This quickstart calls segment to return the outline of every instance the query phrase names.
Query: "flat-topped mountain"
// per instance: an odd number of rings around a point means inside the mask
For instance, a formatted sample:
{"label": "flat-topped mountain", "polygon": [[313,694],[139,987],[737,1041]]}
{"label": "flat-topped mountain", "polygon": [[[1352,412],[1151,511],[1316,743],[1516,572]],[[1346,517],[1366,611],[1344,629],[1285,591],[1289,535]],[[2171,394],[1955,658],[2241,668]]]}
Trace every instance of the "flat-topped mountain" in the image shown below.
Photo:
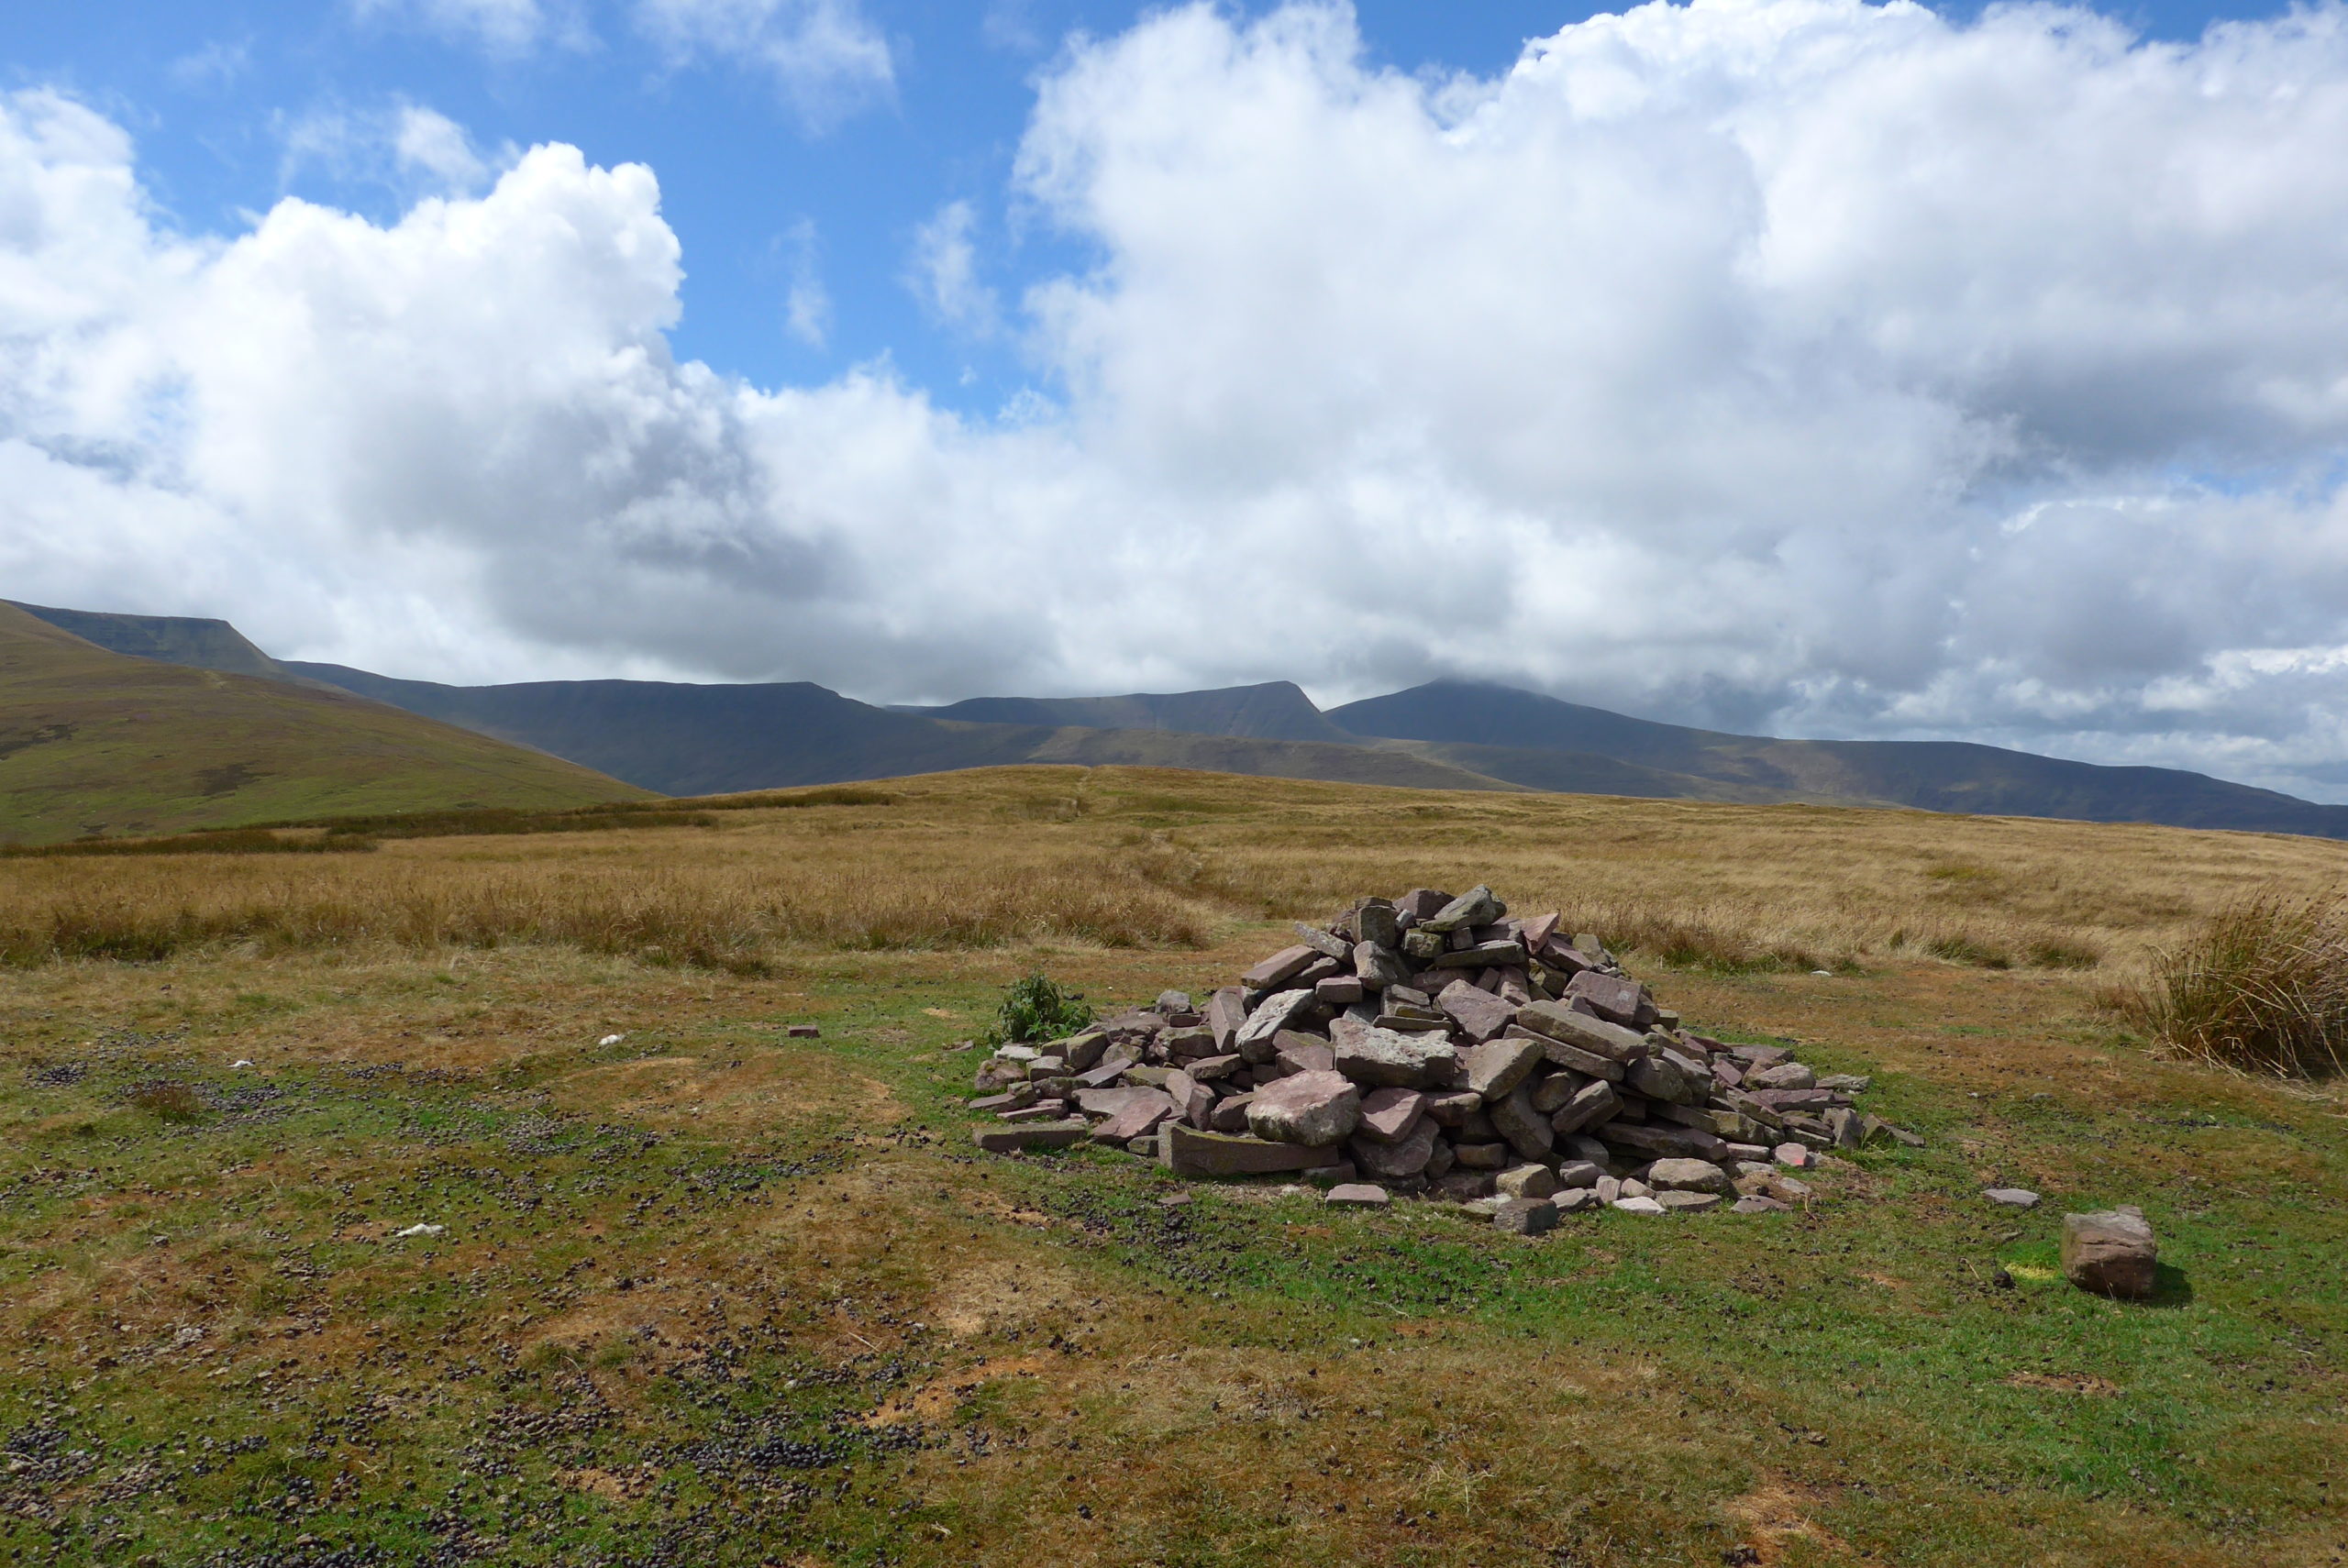
{"label": "flat-topped mountain", "polygon": [[1294,683],[1279,682],[1181,693],[1057,699],[976,698],[943,707],[898,707],[898,712],[965,722],[1128,730],[1163,730],[1213,735],[1355,745],[1357,739],[1332,723]]}
{"label": "flat-topped mountain", "polygon": [[1540,790],[1761,803],[1809,801],[2348,837],[2348,811],[2176,768],[2096,766],[1970,743],[1815,741],[1739,735],[1649,721],[1498,685],[1444,680],[1323,712],[1289,681],[1202,691],[1081,698],[978,698],[938,708],[880,707],[807,682],[702,684],[621,680],[559,681],[467,687],[400,679],[345,667],[272,660],[223,622],[34,609],[30,613],[109,647],[146,657],[324,685],[570,760],[647,790],[685,795],[856,780],[1018,763],[1124,764],[1423,788]]}

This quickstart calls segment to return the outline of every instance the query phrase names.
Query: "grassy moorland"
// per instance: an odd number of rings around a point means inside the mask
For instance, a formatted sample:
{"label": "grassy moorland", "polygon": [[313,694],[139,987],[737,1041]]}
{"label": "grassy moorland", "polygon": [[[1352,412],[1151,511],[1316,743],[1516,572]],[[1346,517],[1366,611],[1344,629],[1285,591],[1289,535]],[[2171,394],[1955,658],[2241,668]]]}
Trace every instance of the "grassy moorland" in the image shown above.
{"label": "grassy moorland", "polygon": [[[2346,1562],[2348,1100],[2154,1057],[2121,1032],[2106,995],[2244,889],[2332,886],[2348,845],[2232,834],[1817,809],[1400,791],[1126,770],[1026,769],[905,780],[833,806],[713,811],[688,825],[384,840],[365,855],[188,854],[0,861],[0,1553],[24,1563],[513,1563],[2293,1564]],[[1607,1213],[1526,1242],[1419,1206],[1342,1215],[1269,1187],[1175,1187],[1126,1156],[968,1156],[966,1039],[1008,980],[1038,966],[1107,1002],[1212,985],[1280,939],[1281,921],[1364,891],[1479,880],[1605,933],[1689,1020],[1742,1038],[1796,1037],[1819,1066],[1877,1074],[1870,1105],[1931,1140],[1829,1171],[1809,1214],[1659,1220]],[[2164,1237],[2162,1298],[2127,1307],[2072,1293],[2053,1268],[2061,1210],[2138,1201]],[[1988,1182],[2037,1187],[2047,1207],[2018,1217],[1978,1203]]]}
{"label": "grassy moorland", "polygon": [[648,798],[648,792],[553,756],[334,690],[111,653],[0,602],[0,843],[47,844],[82,836],[156,834],[329,812],[404,812],[463,805],[535,809]]}

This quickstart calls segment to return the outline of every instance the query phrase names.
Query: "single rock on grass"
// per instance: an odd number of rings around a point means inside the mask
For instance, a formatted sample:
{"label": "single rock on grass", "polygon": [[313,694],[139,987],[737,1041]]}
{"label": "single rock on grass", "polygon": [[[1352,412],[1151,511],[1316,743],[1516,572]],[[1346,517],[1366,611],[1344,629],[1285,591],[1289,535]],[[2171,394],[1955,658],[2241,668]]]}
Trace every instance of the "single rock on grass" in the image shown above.
{"label": "single rock on grass", "polygon": [[2025,1189],[2010,1187],[1993,1187],[1985,1190],[1982,1197],[1994,1205],[2025,1210],[2036,1208],[2042,1200],[2038,1193]]}
{"label": "single rock on grass", "polygon": [[1390,1196],[1385,1188],[1373,1184],[1349,1183],[1332,1187],[1324,1197],[1324,1202],[1332,1206],[1367,1208],[1385,1208],[1390,1205]]}
{"label": "single rock on grass", "polygon": [[1530,1236],[1544,1234],[1556,1227],[1558,1211],[1556,1205],[1546,1198],[1504,1198],[1493,1210],[1492,1220],[1495,1227],[1505,1231]]}
{"label": "single rock on grass", "polygon": [[2154,1231],[2139,1208],[2125,1206],[2110,1211],[2064,1215],[2061,1242],[2061,1264],[2066,1276],[2080,1289],[2120,1299],[2144,1299],[2155,1293],[2156,1245]]}
{"label": "single rock on grass", "polygon": [[1722,1206],[1723,1199],[1718,1193],[1678,1190],[1664,1190],[1654,1193],[1652,1200],[1672,1212],[1701,1212]]}

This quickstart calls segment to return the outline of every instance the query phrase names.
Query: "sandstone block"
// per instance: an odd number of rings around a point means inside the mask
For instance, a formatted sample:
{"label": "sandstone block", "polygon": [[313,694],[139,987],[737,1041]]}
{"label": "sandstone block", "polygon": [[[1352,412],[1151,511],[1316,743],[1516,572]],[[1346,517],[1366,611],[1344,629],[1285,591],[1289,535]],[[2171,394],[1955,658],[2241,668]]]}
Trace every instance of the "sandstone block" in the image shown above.
{"label": "sandstone block", "polygon": [[[1436,997],[1436,1006],[1473,1042],[1480,1044],[1500,1035],[1513,1020],[1516,1009],[1512,1004],[1464,980],[1454,980]],[[1527,1058],[1525,1071],[1539,1059],[1537,1050]]]}
{"label": "sandstone block", "polygon": [[1244,991],[1239,988],[1224,988],[1213,993],[1205,1012],[1205,1023],[1214,1033],[1219,1051],[1235,1051],[1237,1032],[1246,1021]]}
{"label": "sandstone block", "polygon": [[1627,1149],[1654,1157],[1678,1156],[1716,1161],[1725,1154],[1724,1141],[1697,1130],[1674,1126],[1627,1123],[1618,1119],[1602,1123],[1598,1135],[1609,1145]]}
{"label": "sandstone block", "polygon": [[1428,1099],[1421,1091],[1399,1088],[1380,1088],[1362,1096],[1357,1136],[1372,1143],[1393,1143],[1407,1138],[1420,1125]]}
{"label": "sandstone block", "polygon": [[1463,1054],[1466,1088],[1487,1101],[1501,1099],[1523,1085],[1544,1058],[1541,1045],[1534,1040],[1521,1039],[1488,1039]]}
{"label": "sandstone block", "polygon": [[1502,1143],[1458,1143],[1454,1144],[1454,1154],[1458,1167],[1466,1170],[1496,1173],[1507,1167],[1512,1156],[1509,1146]]}
{"label": "sandstone block", "polygon": [[1379,1143],[1356,1136],[1347,1145],[1347,1153],[1360,1170],[1374,1176],[1391,1180],[1423,1176],[1438,1140],[1436,1125],[1422,1118],[1406,1136],[1393,1143]]}
{"label": "sandstone block", "polygon": [[2139,1208],[2124,1207],[2109,1211],[2064,1215],[2061,1242],[2061,1264],[2066,1276],[2080,1289],[2121,1299],[2145,1299],[2154,1294],[2156,1282],[2156,1243],[2154,1232]]}
{"label": "sandstone block", "polygon": [[1390,1206],[1391,1198],[1385,1188],[1372,1184],[1346,1183],[1332,1187],[1324,1196],[1324,1202],[1329,1206],[1381,1209]]}
{"label": "sandstone block", "polygon": [[1459,1065],[1456,1052],[1441,1037],[1406,1035],[1386,1028],[1374,1027],[1347,1032],[1333,1041],[1335,1071],[1368,1087],[1451,1088],[1456,1080]]}
{"label": "sandstone block", "polygon": [[1161,1165],[1178,1175],[1191,1176],[1232,1176],[1305,1170],[1335,1163],[1338,1157],[1335,1148],[1308,1146],[1198,1131],[1176,1121],[1168,1121],[1160,1126],[1157,1155]]}
{"label": "sandstone block", "polygon": [[1208,1130],[1220,1132],[1235,1134],[1247,1132],[1246,1111],[1254,1098],[1254,1091],[1231,1095],[1218,1101],[1209,1118]]}
{"label": "sandstone block", "polygon": [[1277,990],[1323,955],[1314,947],[1299,944],[1282,950],[1268,957],[1243,974],[1242,980],[1246,988],[1262,991]]}
{"label": "sandstone block", "polygon": [[1434,956],[1433,966],[1439,971],[1466,968],[1479,971],[1487,967],[1520,966],[1527,962],[1527,956],[1520,944],[1511,941],[1476,944],[1466,948],[1454,948]]}
{"label": "sandstone block", "polygon": [[1319,979],[1313,987],[1316,999],[1323,1005],[1341,1009],[1360,1002],[1365,997],[1366,986],[1357,974],[1347,973]]}
{"label": "sandstone block", "polygon": [[[1535,1001],[1519,1009],[1515,1021],[1518,1026],[1608,1061],[1624,1065],[1647,1055],[1646,1040],[1637,1032],[1556,1002]],[[1578,1066],[1567,1060],[1560,1065]]]}
{"label": "sandstone block", "polygon": [[2042,1200],[2038,1193],[2025,1189],[2010,1187],[1993,1187],[1985,1190],[1983,1197],[1994,1205],[2025,1210],[2035,1209]]}
{"label": "sandstone block", "polygon": [[1556,1176],[1545,1165],[1528,1163],[1503,1170],[1495,1178],[1495,1188],[1501,1194],[1514,1198],[1544,1198],[1552,1197],[1560,1189]]}
{"label": "sandstone block", "polygon": [[1273,1038],[1283,1029],[1288,1029],[1315,1004],[1314,993],[1307,988],[1276,992],[1259,1003],[1235,1034],[1232,1046],[1249,1062],[1268,1062],[1273,1058]]}
{"label": "sandstone block", "polygon": [[1421,916],[1419,928],[1446,933],[1456,930],[1490,924],[1506,914],[1506,905],[1487,887],[1479,885],[1468,892],[1448,901],[1432,914]]}
{"label": "sandstone block", "polygon": [[1634,1026],[1638,1018],[1645,988],[1626,977],[1590,971],[1576,976],[1566,989],[1567,1001],[1580,999],[1601,1019],[1619,1025]]}
{"label": "sandstone block", "polygon": [[1248,1129],[1257,1138],[1270,1142],[1321,1147],[1333,1146],[1349,1136],[1358,1122],[1361,1107],[1359,1090],[1351,1080],[1331,1072],[1305,1072],[1278,1080],[1257,1090],[1246,1110]]}
{"label": "sandstone block", "polygon": [[1296,1031],[1284,1031],[1275,1036],[1273,1065],[1284,1075],[1303,1072],[1326,1072],[1335,1070],[1334,1052],[1329,1041]]}
{"label": "sandstone block", "polygon": [[1800,1061],[1786,1060],[1776,1065],[1759,1068],[1746,1075],[1746,1083],[1750,1088],[1764,1089],[1809,1089],[1821,1087],[1812,1069]]}
{"label": "sandstone block", "polygon": [[1173,1097],[1159,1089],[1135,1089],[1125,1091],[1134,1097],[1114,1110],[1106,1121],[1090,1132],[1093,1141],[1106,1145],[1122,1146],[1135,1138],[1147,1135],[1178,1113]]}
{"label": "sandstone block", "polygon": [[1080,1118],[1056,1121],[1034,1122],[1018,1125],[983,1127],[974,1130],[974,1142],[980,1150],[993,1153],[1010,1153],[1028,1148],[1050,1149],[1067,1147],[1086,1140],[1093,1131],[1089,1123]]}
{"label": "sandstone block", "polygon": [[1407,985],[1411,971],[1401,952],[1391,945],[1366,941],[1356,944],[1352,957],[1354,973],[1369,991],[1382,991],[1391,987]]}
{"label": "sandstone block", "polygon": [[1496,1229],[1530,1237],[1544,1234],[1555,1229],[1558,1213],[1557,1206],[1547,1198],[1508,1198],[1496,1208],[1491,1220]]}
{"label": "sandstone block", "polygon": [[1425,1104],[1425,1113],[1442,1126],[1456,1129],[1465,1124],[1471,1116],[1481,1110],[1482,1097],[1469,1089],[1428,1094]]}
{"label": "sandstone block", "polygon": [[1526,1161],[1545,1161],[1554,1146],[1556,1134],[1550,1120],[1533,1110],[1529,1088],[1521,1084],[1507,1095],[1487,1104],[1487,1113],[1508,1143]]}
{"label": "sandstone block", "polygon": [[1357,909],[1355,915],[1355,934],[1357,941],[1392,949],[1399,947],[1401,933],[1397,911],[1393,906],[1381,900],[1368,900]]}
{"label": "sandstone block", "polygon": [[1679,1190],[1667,1190],[1655,1192],[1651,1198],[1669,1211],[1683,1213],[1700,1212],[1722,1207],[1727,1200],[1717,1193]]}
{"label": "sandstone block", "polygon": [[1299,944],[1312,948],[1320,955],[1350,963],[1352,944],[1324,930],[1297,922],[1293,928]]}
{"label": "sandstone block", "polygon": [[1554,1133],[1561,1138],[1606,1122],[1621,1107],[1621,1099],[1612,1084],[1601,1079],[1591,1079],[1575,1091],[1564,1105],[1550,1116],[1550,1125]]}
{"label": "sandstone block", "polygon": [[1599,1165],[1587,1160],[1569,1159],[1561,1163],[1556,1173],[1559,1189],[1565,1191],[1596,1187],[1605,1175]]}
{"label": "sandstone block", "polygon": [[1733,1178],[1717,1165],[1699,1159],[1673,1157],[1656,1160],[1650,1167],[1646,1179],[1657,1191],[1702,1192],[1726,1196],[1733,1193]]}

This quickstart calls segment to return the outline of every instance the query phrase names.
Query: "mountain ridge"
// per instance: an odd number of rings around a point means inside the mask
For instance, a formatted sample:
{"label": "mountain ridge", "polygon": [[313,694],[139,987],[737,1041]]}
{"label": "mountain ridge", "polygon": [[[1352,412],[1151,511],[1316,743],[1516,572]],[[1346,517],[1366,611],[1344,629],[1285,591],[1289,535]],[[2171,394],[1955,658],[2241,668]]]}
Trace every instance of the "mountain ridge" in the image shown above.
{"label": "mountain ridge", "polygon": [[809,682],[722,684],[605,680],[460,687],[402,679],[347,667],[271,659],[221,622],[37,610],[174,662],[260,658],[274,672],[266,678],[330,687],[555,756],[662,794],[714,793],[1028,763],[1130,764],[1419,788],[1578,792],[1759,804],[1800,802],[2173,825],[2348,838],[2348,810],[2180,769],[2088,764],[1965,742],[1827,741],[1741,735],[1645,720],[1496,684],[1444,679],[1322,712],[1293,682],[1095,698],[978,698],[937,707],[878,707]]}

